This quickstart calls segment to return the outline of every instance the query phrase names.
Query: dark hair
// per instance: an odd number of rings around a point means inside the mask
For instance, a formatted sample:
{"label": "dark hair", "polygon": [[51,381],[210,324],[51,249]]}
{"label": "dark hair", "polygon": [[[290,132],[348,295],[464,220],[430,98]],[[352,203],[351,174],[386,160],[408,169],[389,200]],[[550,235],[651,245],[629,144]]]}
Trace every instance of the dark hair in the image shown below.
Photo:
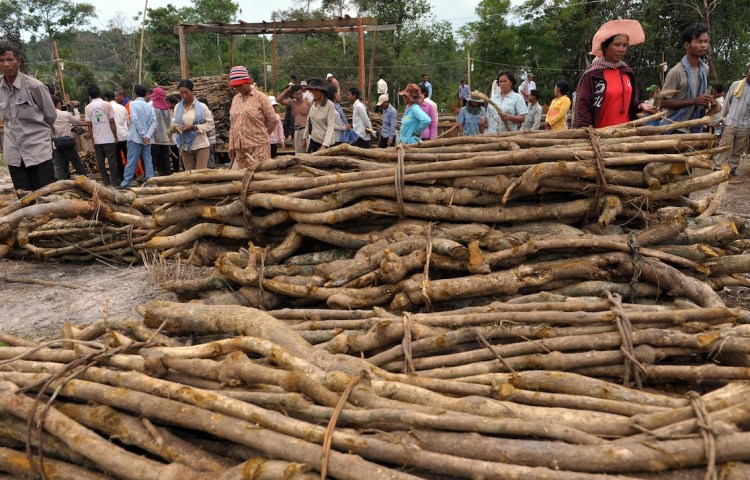
{"label": "dark hair", "polygon": [[349,93],[355,96],[355,98],[359,99],[361,98],[361,94],[360,90],[356,87],[352,87],[349,89]]}
{"label": "dark hair", "polygon": [[186,88],[192,91],[194,90],[194,85],[192,81],[188,79],[181,79],[178,84],[177,88]]}
{"label": "dark hair", "polygon": [[118,89],[115,91],[115,95],[119,95],[126,96],[125,90],[123,89]]}
{"label": "dark hair", "polygon": [[555,84],[555,85],[559,90],[562,95],[567,95],[570,89],[570,87],[569,83],[565,80],[558,80]]}
{"label": "dark hair", "polygon": [[61,98],[59,96],[53,95],[51,97],[53,105],[61,104],[62,102]]}
{"label": "dark hair", "polygon": [[300,85],[298,85],[296,84],[291,86],[291,93],[293,93],[293,94],[303,89],[302,88]]}
{"label": "dark hair", "polygon": [[602,41],[600,48],[601,48],[602,52],[606,51],[607,49],[611,44],[614,40],[616,36],[620,35],[624,35],[622,34],[616,34]]}
{"label": "dark hair", "polygon": [[137,98],[140,98],[145,96],[147,92],[147,88],[142,84],[134,84],[133,89],[133,91]]}
{"label": "dark hair", "polygon": [[101,93],[100,87],[96,85],[91,85],[87,87],[87,94],[93,99],[99,98]]}
{"label": "dark hair", "polygon": [[500,77],[502,76],[506,76],[511,83],[514,88],[517,82],[515,75],[510,71],[506,70],[499,72],[499,73],[496,78],[499,82]]}
{"label": "dark hair", "polygon": [[181,100],[179,96],[175,94],[174,94],[167,96],[166,99],[168,103],[172,103],[174,105],[178,104]]}
{"label": "dark hair", "polygon": [[147,94],[152,94],[153,92],[153,88],[147,87]]}
{"label": "dark hair", "polygon": [[6,40],[0,40],[0,55],[4,54],[7,52],[11,52],[16,59],[21,63],[23,62],[23,55],[19,46],[13,43]]}
{"label": "dark hair", "polygon": [[56,92],[56,91],[55,87],[51,84],[49,83],[45,83],[45,85],[47,88],[50,94],[50,95],[54,96]]}
{"label": "dark hair", "polygon": [[537,89],[533,89],[529,91],[529,96],[533,96],[538,99],[540,96],[539,92]]}
{"label": "dark hair", "polygon": [[421,83],[417,85],[420,89],[423,95],[426,97],[428,96],[429,91],[426,85]]}
{"label": "dark hair", "polygon": [[114,100],[115,96],[114,92],[110,91],[106,91],[102,94],[102,98],[105,100],[110,101]]}
{"label": "dark hair", "polygon": [[203,103],[207,107],[209,107],[207,100],[205,97],[198,97],[197,100],[199,103]]}
{"label": "dark hair", "polygon": [[426,77],[429,75],[427,73],[423,73],[421,77],[424,78],[422,77]]}
{"label": "dark hair", "polygon": [[297,76],[293,74],[293,75],[290,76],[290,79],[295,80],[297,79]]}
{"label": "dark hair", "polygon": [[327,99],[335,102],[337,93],[338,93],[338,88],[337,90],[336,86],[331,84],[327,89],[323,91],[324,97]]}
{"label": "dark hair", "polygon": [[683,32],[681,36],[681,44],[683,47],[685,43],[689,43],[693,40],[698,38],[705,33],[709,33],[708,29],[706,25],[700,22],[698,22],[686,28]]}
{"label": "dark hair", "polygon": [[724,86],[721,84],[714,84],[713,86],[713,90],[717,93],[723,93],[725,90]]}

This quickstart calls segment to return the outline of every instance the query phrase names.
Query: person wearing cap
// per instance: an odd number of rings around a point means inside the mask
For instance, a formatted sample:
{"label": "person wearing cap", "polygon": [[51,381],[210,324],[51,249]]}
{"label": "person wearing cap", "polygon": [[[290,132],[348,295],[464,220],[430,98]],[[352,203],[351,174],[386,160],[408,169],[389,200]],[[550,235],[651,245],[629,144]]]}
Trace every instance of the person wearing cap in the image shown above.
{"label": "person wearing cap", "polygon": [[356,87],[349,88],[349,101],[353,103],[352,122],[352,128],[359,138],[351,145],[362,148],[371,148],[371,137],[367,130],[372,131],[372,125],[365,106],[361,99],[361,91]]}
{"label": "person wearing cap", "polygon": [[650,85],[650,86],[646,88],[646,91],[649,95],[649,99],[648,99],[642,103],[644,103],[653,106],[655,105],[655,95],[658,88],[658,86],[656,85]]}
{"label": "person wearing cap", "polygon": [[381,133],[378,143],[378,148],[386,148],[395,144],[396,138],[396,133],[397,111],[390,103],[388,94],[381,94],[378,99],[377,106],[382,110],[382,116]]}
{"label": "person wearing cap", "polygon": [[518,91],[522,96],[528,105],[528,98],[530,94],[531,90],[536,90],[537,86],[533,79],[534,77],[532,73],[528,72],[525,79],[520,85]]}
{"label": "person wearing cap", "polygon": [[[681,42],[685,50],[685,54],[680,62],[668,71],[662,88],[664,92],[676,90],[678,93],[663,95],[660,101],[661,108],[668,110],[662,124],[702,118],[713,103],[713,97],[707,93],[708,83],[708,66],[701,60],[707,55],[710,43],[708,29],[703,23],[696,23],[687,28],[682,34]],[[680,129],[673,133],[699,133],[703,131],[703,126],[699,125],[688,129]]]}
{"label": "person wearing cap", "polygon": [[461,108],[456,120],[460,127],[461,133],[465,136],[479,135],[487,126],[486,110],[483,106],[484,100],[478,97],[471,95],[467,106]]}
{"label": "person wearing cap", "polygon": [[308,81],[307,89],[312,92],[314,99],[308,114],[308,122],[305,130],[308,134],[307,147],[307,152],[311,153],[331,147],[334,143],[334,139],[335,117],[337,114],[334,106],[334,102],[327,98],[327,94],[329,85],[320,78],[313,78]]}
{"label": "person wearing cap", "polygon": [[336,101],[340,103],[341,97],[340,90],[340,86],[339,82],[332,73],[328,73],[326,76],[326,81],[330,83],[332,85],[336,87]]}
{"label": "person wearing cap", "polygon": [[641,26],[637,20],[626,19],[609,21],[602,25],[593,37],[591,55],[597,57],[584,73],[578,83],[573,128],[592,126],[599,128],[625,123],[636,118],[639,112],[653,113],[653,107],[639,102],[634,72],[623,60],[629,46],[645,42],[645,35]]}
{"label": "person wearing cap", "polygon": [[[280,145],[282,149],[285,148],[285,140],[282,120],[278,113],[276,113],[277,121],[276,129],[268,135],[269,142],[271,150],[271,158],[276,158],[279,146]],[[270,102],[275,111],[278,103],[273,95],[268,95]]]}
{"label": "person wearing cap", "polygon": [[230,110],[230,124],[228,144],[228,152],[230,160],[234,161],[233,168],[255,171],[261,163],[271,157],[271,150],[268,141],[268,135],[277,129],[277,115],[272,106],[268,96],[252,87],[252,78],[244,66],[235,66],[230,70],[229,85],[235,88],[237,93],[233,98]]}
{"label": "person wearing cap", "polygon": [[739,165],[741,156],[748,150],[748,140],[750,136],[750,62],[746,66],[745,78],[734,82],[730,85],[721,113],[723,120],[723,132],[718,148],[727,147],[729,151],[715,155],[713,169],[720,170],[723,164],[729,163],[730,175],[734,176]]}
{"label": "person wearing cap", "polygon": [[304,92],[300,86],[290,84],[285,90],[275,97],[274,101],[286,106],[291,112],[293,119],[293,133],[295,153],[303,153],[305,140],[305,128],[310,107],[310,103],[304,97]]}
{"label": "person wearing cap", "polygon": [[493,106],[487,109],[487,128],[484,133],[487,134],[493,134],[510,130],[515,132],[525,120],[528,109],[522,95],[513,90],[517,81],[515,75],[509,71],[501,71],[497,77],[498,90],[496,95],[490,98],[494,103],[499,106],[503,113],[500,115]]}
{"label": "person wearing cap", "polygon": [[420,108],[419,103],[421,96],[421,92],[420,87],[413,83],[409,83],[405,89],[398,93],[404,97],[404,102],[406,106],[401,121],[401,126],[399,132],[399,143],[412,144],[420,142],[420,135],[430,124],[430,117]]}
{"label": "person wearing cap", "polygon": [[299,84],[303,91],[303,98],[311,104],[314,100],[314,98],[310,90],[308,90],[307,86],[307,82],[306,80],[302,80]]}

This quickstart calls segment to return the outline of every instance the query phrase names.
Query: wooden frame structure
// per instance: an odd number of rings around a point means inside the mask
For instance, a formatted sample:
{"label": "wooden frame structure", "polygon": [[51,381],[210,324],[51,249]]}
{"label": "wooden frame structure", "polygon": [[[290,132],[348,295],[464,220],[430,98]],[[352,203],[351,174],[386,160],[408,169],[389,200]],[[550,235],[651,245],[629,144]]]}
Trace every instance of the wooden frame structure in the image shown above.
{"label": "wooden frame structure", "polygon": [[182,78],[189,78],[186,33],[216,33],[229,34],[230,41],[229,64],[234,64],[234,35],[262,35],[271,34],[273,38],[273,53],[274,91],[278,92],[277,59],[277,45],[276,36],[282,34],[304,34],[357,32],[358,37],[359,88],[361,92],[365,93],[364,38],[364,31],[393,31],[397,30],[397,25],[377,25],[377,19],[371,17],[283,21],[255,23],[240,22],[235,24],[180,24],[174,29],[179,38],[180,52],[180,69]]}

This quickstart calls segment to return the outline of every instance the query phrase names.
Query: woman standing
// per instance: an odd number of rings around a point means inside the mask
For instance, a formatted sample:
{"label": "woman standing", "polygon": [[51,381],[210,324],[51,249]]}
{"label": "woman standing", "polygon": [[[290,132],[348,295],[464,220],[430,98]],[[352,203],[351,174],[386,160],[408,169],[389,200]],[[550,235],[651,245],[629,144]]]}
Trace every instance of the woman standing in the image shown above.
{"label": "woman standing", "polygon": [[153,164],[160,176],[170,175],[172,171],[170,157],[170,141],[168,131],[172,123],[172,114],[166,98],[166,93],[160,86],[153,89],[151,98],[157,125],[152,142],[151,150]]}
{"label": "woman standing", "polygon": [[569,91],[569,85],[567,81],[563,80],[558,80],[555,85],[554,92],[555,97],[551,103],[547,114],[544,126],[544,130],[563,130],[567,129],[567,114],[571,105],[571,100],[567,95]]}
{"label": "woman standing", "polygon": [[421,96],[421,89],[415,84],[411,83],[398,94],[404,97],[405,109],[401,122],[401,127],[399,133],[399,143],[412,144],[420,142],[420,135],[430,124],[431,120],[428,114],[423,111],[419,104]]}
{"label": "woman standing", "polygon": [[503,113],[500,116],[495,109],[490,106],[487,110],[487,121],[488,127],[484,133],[490,134],[507,131],[506,124],[512,132],[518,130],[525,119],[528,109],[522,95],[512,90],[517,82],[513,73],[509,71],[501,71],[497,78],[497,84],[500,91],[490,99],[499,106]]}
{"label": "woman standing", "polygon": [[210,144],[207,135],[210,130],[214,128],[214,121],[211,112],[206,105],[197,101],[193,92],[194,87],[193,82],[187,79],[183,79],[177,84],[182,99],[175,108],[174,123],[179,126],[181,131],[176,139],[180,154],[185,170],[206,169],[208,165],[209,149]]}
{"label": "woman standing", "polygon": [[306,129],[308,133],[308,141],[307,152],[312,153],[322,149],[326,149],[333,145],[336,110],[335,111],[334,102],[327,98],[328,84],[319,78],[313,78],[308,81],[307,88],[313,95],[313,101],[308,114],[308,119]]}
{"label": "woman standing", "polygon": [[592,50],[590,54],[596,57],[580,79],[577,89],[573,128],[579,128],[589,126],[600,128],[625,123],[634,119],[640,111],[651,113],[655,108],[638,100],[634,72],[623,60],[628,47],[645,42],[645,34],[639,22],[635,20],[613,20],[602,25],[592,39]]}

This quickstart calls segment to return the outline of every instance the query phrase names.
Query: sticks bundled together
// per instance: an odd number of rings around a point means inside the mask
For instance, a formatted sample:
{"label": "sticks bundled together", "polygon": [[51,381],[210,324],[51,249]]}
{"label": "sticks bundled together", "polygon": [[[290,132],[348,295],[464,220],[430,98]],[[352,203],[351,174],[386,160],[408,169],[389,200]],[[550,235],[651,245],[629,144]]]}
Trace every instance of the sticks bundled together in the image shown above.
{"label": "sticks bundled together", "polygon": [[[232,100],[235,94],[234,90],[229,85],[229,77],[226,73],[220,75],[197,77],[193,79],[194,87],[194,93],[196,98],[203,98],[206,100],[214,118],[216,134],[218,139],[225,143],[228,143],[229,121],[229,112]],[[164,87],[168,94],[178,93],[177,82]]]}
{"label": "sticks bundled together", "polygon": [[[572,372],[532,370],[448,378],[423,371],[407,375],[386,367],[400,356],[381,341],[378,354],[363,360],[353,347],[350,356],[339,354],[331,341],[326,348],[315,347],[303,337],[312,323],[348,325],[369,322],[373,340],[381,340],[401,318],[380,318],[377,311],[350,312],[286,310],[266,313],[252,308],[152,302],[144,309],[145,319],[94,324],[81,330],[67,325],[60,339],[39,346],[5,335],[10,347],[0,349],[0,443],[0,470],[28,477],[44,472],[47,478],[284,478],[464,478],[533,479],[662,478],[665,471],[681,469],[681,479],[703,478],[706,472],[744,478],[748,467],[734,463],[750,460],[748,386],[725,375],[714,391],[700,395],[638,391]],[[516,344],[490,344],[525,337],[518,321],[491,327],[480,325],[478,309],[430,315],[413,315],[402,323],[414,332],[410,353],[428,360],[422,335],[449,325],[465,325],[431,347],[436,354],[454,351],[453,357],[477,355],[463,348],[471,337],[483,339],[496,364],[519,365],[517,355],[532,342],[545,349],[589,349],[581,344],[574,346],[574,327],[553,328],[547,334],[526,327],[527,340]],[[715,346],[725,355],[747,354],[750,340],[743,326],[719,326],[720,317],[729,324],[738,312],[703,312],[706,333],[668,338],[639,327],[642,321],[657,322],[661,309],[614,302],[632,321],[637,348],[647,344],[692,355]],[[516,303],[482,310],[486,314],[568,311],[582,315],[607,311],[607,301],[589,301]],[[655,386],[671,377],[649,364],[643,379]],[[681,381],[694,388],[707,372],[685,367]],[[597,333],[593,348],[602,348],[606,333]]]}

